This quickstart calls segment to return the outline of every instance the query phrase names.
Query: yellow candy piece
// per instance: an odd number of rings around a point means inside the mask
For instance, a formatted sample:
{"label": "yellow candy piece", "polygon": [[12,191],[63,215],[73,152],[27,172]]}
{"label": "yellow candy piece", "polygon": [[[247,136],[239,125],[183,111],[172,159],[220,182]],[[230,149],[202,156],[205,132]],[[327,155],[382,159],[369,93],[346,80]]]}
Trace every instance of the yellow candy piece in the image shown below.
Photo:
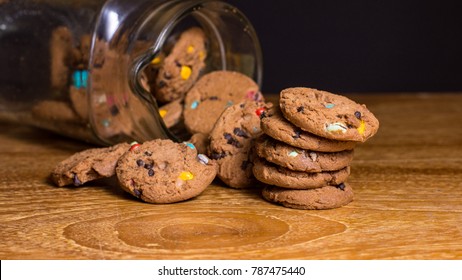
{"label": "yellow candy piece", "polygon": [[154,64],[155,65],[160,63],[161,62],[161,58],[158,56],[154,58],[151,62],[151,64]]}
{"label": "yellow candy piece", "polygon": [[360,125],[357,129],[357,130],[360,135],[364,135],[366,127],[366,125],[364,121],[362,120],[361,119]]}
{"label": "yellow candy piece", "polygon": [[184,181],[191,180],[195,177],[194,176],[191,172],[185,171],[184,171],[180,173],[179,178]]}
{"label": "yellow candy piece", "polygon": [[205,58],[205,53],[202,51],[200,51],[199,54],[199,58],[202,62]]}
{"label": "yellow candy piece", "polygon": [[195,50],[194,46],[190,45],[189,47],[188,45],[187,52],[188,54],[192,54]]}
{"label": "yellow candy piece", "polygon": [[162,109],[158,111],[160,112],[159,113],[162,118],[164,118],[166,116],[167,112],[167,110]]}
{"label": "yellow candy piece", "polygon": [[183,80],[187,80],[191,76],[192,70],[189,66],[182,66],[181,68],[180,75]]}

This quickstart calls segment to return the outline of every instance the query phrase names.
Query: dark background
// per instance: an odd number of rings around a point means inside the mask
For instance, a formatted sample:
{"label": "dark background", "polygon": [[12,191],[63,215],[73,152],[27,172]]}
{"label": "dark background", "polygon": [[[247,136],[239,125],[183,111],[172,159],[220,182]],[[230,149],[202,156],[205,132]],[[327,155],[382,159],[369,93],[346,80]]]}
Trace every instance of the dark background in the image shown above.
{"label": "dark background", "polygon": [[263,50],[264,62],[263,91],[276,93],[285,87],[305,86],[337,92],[377,92],[462,91],[462,1],[372,0],[346,0],[342,1],[324,0],[313,1],[307,0],[226,0],[239,9],[249,18],[257,32]]}

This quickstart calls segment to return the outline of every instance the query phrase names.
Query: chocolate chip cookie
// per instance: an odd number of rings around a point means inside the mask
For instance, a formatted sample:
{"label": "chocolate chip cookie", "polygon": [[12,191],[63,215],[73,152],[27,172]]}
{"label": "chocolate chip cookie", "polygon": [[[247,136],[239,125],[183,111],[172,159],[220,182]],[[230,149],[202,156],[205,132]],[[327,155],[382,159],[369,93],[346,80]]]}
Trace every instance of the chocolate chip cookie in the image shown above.
{"label": "chocolate chip cookie", "polygon": [[263,189],[262,194],[265,199],[271,202],[277,203],[289,208],[315,210],[321,210],[338,208],[348,204],[353,200],[354,194],[352,189],[348,183],[341,183],[334,186],[326,186],[319,188],[304,190],[294,190],[282,188],[274,186],[268,186]]}
{"label": "chocolate chip cookie", "polygon": [[129,193],[149,203],[172,203],[186,200],[197,196],[204,191],[209,184],[214,180],[217,170],[215,163],[206,156],[202,154],[198,154],[194,146],[190,143],[176,143],[170,140],[157,139],[140,144],[136,144],[131,147],[129,152],[125,153],[119,160],[116,170],[117,177],[122,188]]}
{"label": "chocolate chip cookie", "polygon": [[309,88],[297,87],[283,90],[280,94],[280,104],[281,110],[285,118],[295,125],[306,131],[325,138],[342,141],[351,141],[364,142],[371,137],[377,132],[379,126],[379,122],[373,114],[367,109],[365,105],[361,105],[344,96],[338,95],[324,91]]}
{"label": "chocolate chip cookie", "polygon": [[295,147],[323,152],[335,152],[352,149],[356,146],[357,142],[351,141],[338,141],[320,137],[311,133],[305,131],[294,125],[284,118],[278,106],[274,106],[272,109],[265,113],[265,114],[261,120],[261,127],[264,133],[273,138]]}
{"label": "chocolate chip cookie", "polygon": [[252,173],[251,149],[253,140],[261,135],[260,120],[261,111],[271,107],[273,104],[253,101],[246,101],[241,103],[233,105],[228,108],[221,114],[210,133],[209,154],[211,158],[217,161],[219,167],[217,176],[227,185],[234,188],[242,188],[249,187],[255,184],[255,180]]}
{"label": "chocolate chip cookie", "polygon": [[187,30],[182,33],[169,54],[162,63],[157,75],[154,94],[157,100],[161,102],[169,102],[178,99],[182,99],[187,91],[188,91],[200,75],[202,70],[205,66],[205,60],[207,55],[206,42],[207,40],[204,32],[199,27],[194,27]]}
{"label": "chocolate chip cookie", "polygon": [[255,142],[255,150],[258,156],[264,158],[268,161],[291,170],[309,172],[334,171],[339,170],[349,165],[353,158],[353,150],[347,150],[345,151],[328,153],[302,149],[291,146],[266,136],[260,136]]}
{"label": "chocolate chip cookie", "polygon": [[58,186],[72,185],[79,186],[93,180],[110,177],[115,175],[115,170],[118,159],[131,147],[128,143],[122,143],[109,147],[88,149],[75,154],[59,163],[52,171],[51,176],[52,181]]}
{"label": "chocolate chip cookie", "polygon": [[184,112],[185,126],[191,134],[198,133],[209,134],[222,112],[227,108],[233,105],[241,102],[245,100],[258,101],[263,101],[263,96],[259,91],[258,85],[250,78],[238,72],[226,71],[214,71],[201,77],[187,94],[185,98],[184,107]]}
{"label": "chocolate chip cookie", "polygon": [[264,159],[257,156],[253,160],[253,174],[258,180],[264,183],[290,189],[303,189],[318,188],[327,185],[337,185],[346,181],[350,173],[350,166],[337,171],[329,171],[313,173],[297,171],[293,171],[289,169],[279,166],[269,162]]}

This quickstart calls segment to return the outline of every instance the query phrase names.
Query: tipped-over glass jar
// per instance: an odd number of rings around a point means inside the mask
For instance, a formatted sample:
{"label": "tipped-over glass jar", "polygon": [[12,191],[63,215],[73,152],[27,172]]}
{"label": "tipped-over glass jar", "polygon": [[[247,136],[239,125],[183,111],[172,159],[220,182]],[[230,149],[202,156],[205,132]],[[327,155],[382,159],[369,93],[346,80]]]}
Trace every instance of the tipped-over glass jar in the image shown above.
{"label": "tipped-over glass jar", "polygon": [[[171,108],[191,86],[200,75],[217,70],[237,71],[248,76],[260,85],[262,77],[262,58],[258,39],[250,22],[238,9],[222,1],[211,0],[0,0],[0,120],[13,121],[51,130],[68,136],[103,145],[110,145],[125,141],[144,141],[157,138],[180,139],[185,136],[180,123],[164,121],[165,108]],[[163,89],[168,82],[175,85],[166,93]],[[175,64],[176,69],[168,69],[167,61]],[[174,50],[179,45],[183,46],[182,54]]]}

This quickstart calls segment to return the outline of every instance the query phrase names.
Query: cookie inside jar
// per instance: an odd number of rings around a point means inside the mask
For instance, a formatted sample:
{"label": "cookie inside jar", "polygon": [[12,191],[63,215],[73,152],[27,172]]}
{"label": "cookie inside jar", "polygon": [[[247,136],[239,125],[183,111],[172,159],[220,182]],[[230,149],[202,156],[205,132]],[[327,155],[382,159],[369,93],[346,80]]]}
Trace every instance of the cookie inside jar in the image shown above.
{"label": "cookie inside jar", "polygon": [[[203,76],[216,71],[227,71],[240,73],[250,78],[260,85],[262,77],[261,54],[259,43],[255,32],[243,15],[236,9],[221,2],[208,1],[193,8],[186,14],[171,25],[169,31],[157,38],[154,44],[145,44],[141,39],[138,44],[139,48],[134,52],[133,58],[135,62],[132,82],[135,96],[147,103],[152,114],[158,116],[161,126],[167,130],[170,138],[183,141],[189,139],[193,133],[185,128],[183,112],[185,108],[184,100],[187,94]],[[149,34],[149,27],[145,30]]]}

